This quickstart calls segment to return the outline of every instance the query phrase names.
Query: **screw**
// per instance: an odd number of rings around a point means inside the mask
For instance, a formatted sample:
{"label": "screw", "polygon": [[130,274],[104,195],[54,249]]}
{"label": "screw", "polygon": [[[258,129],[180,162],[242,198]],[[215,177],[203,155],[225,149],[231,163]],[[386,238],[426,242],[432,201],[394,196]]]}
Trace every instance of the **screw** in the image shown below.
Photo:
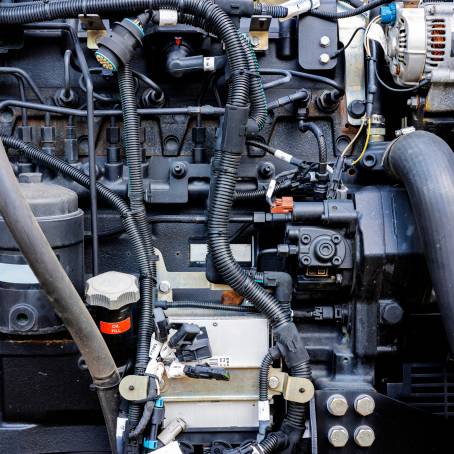
{"label": "screw", "polygon": [[331,427],[328,432],[328,439],[332,446],[335,447],[343,447],[346,445],[349,438],[349,435],[345,427],[338,425]]}
{"label": "screw", "polygon": [[135,389],[134,385],[130,384],[132,385],[129,385],[128,389],[131,391],[133,391]]}
{"label": "screw", "polygon": [[342,263],[342,259],[338,256],[335,256],[332,260],[333,265],[337,266],[341,264]]}
{"label": "screw", "polygon": [[169,282],[167,281],[161,281],[159,284],[159,291],[162,293],[167,293],[171,290],[171,286]]}
{"label": "screw", "polygon": [[268,381],[268,385],[270,389],[276,389],[279,385],[280,381],[278,377],[274,376],[271,376]]}
{"label": "screw", "polygon": [[325,35],[320,38],[320,46],[323,47],[328,47],[330,44],[330,38],[327,36]]}
{"label": "screw", "polygon": [[329,54],[325,53],[322,53],[319,58],[320,63],[324,65],[328,64],[330,62],[330,58]]}
{"label": "screw", "polygon": [[310,235],[306,234],[303,234],[301,238],[301,242],[304,244],[309,244],[311,240],[311,239]]}
{"label": "screw", "polygon": [[339,244],[341,242],[341,238],[340,235],[334,234],[336,235],[332,235],[331,239],[334,244]]}
{"label": "screw", "polygon": [[309,265],[311,262],[311,258],[308,256],[303,256],[301,259],[301,263],[304,265]]}
{"label": "screw", "polygon": [[366,425],[363,425],[356,428],[354,434],[354,439],[356,444],[361,447],[371,447],[375,440],[375,434],[372,428]]}
{"label": "screw", "polygon": [[375,408],[375,402],[373,398],[369,395],[365,394],[361,394],[356,397],[356,398],[354,402],[354,407],[357,413],[361,415],[362,416],[367,416],[373,413]]}
{"label": "screw", "polygon": [[335,416],[344,416],[348,409],[348,403],[346,399],[343,395],[339,394],[334,394],[329,397],[327,401],[327,408],[330,413]]}
{"label": "screw", "polygon": [[258,37],[254,36],[253,35],[250,39],[250,41],[253,47],[258,47],[260,44],[260,39]]}

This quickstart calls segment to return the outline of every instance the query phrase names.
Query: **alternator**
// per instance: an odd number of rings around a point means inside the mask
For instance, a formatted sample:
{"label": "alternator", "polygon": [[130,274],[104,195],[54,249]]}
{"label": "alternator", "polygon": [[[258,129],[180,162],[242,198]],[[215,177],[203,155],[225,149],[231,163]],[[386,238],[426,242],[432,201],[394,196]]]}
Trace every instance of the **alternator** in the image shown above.
{"label": "alternator", "polygon": [[454,58],[452,54],[452,44],[454,24],[454,8],[453,3],[449,3],[426,3],[417,8],[405,7],[403,3],[398,3],[395,12],[395,17],[391,24],[387,26],[386,32],[387,42],[387,53],[386,58],[395,82],[402,86],[409,86],[418,84],[422,78],[430,79],[432,83],[454,83]]}

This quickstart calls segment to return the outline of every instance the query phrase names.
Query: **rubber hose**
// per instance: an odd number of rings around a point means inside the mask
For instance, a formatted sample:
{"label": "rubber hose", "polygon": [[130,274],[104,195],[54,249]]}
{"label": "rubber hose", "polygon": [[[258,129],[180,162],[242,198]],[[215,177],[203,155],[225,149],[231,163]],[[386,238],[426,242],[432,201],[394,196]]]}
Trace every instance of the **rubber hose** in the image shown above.
{"label": "rubber hose", "polygon": [[308,130],[314,135],[317,141],[319,152],[319,174],[325,174],[327,170],[327,159],[328,161],[327,153],[327,149],[326,140],[323,132],[320,127],[316,124],[311,122],[300,122],[300,130],[304,131]]}
{"label": "rubber hose", "polygon": [[427,264],[438,303],[450,350],[454,353],[454,237],[452,233],[452,227],[454,223],[454,154],[448,144],[441,138],[427,131],[417,131],[400,137],[391,144],[385,156],[384,165],[389,172],[400,179],[407,190],[424,251]]}
{"label": "rubber hose", "polygon": [[357,8],[351,9],[347,11],[343,12],[334,12],[326,11],[315,9],[316,10],[311,10],[308,14],[312,16],[328,20],[335,20],[352,17],[363,13],[371,10],[386,3],[389,3],[393,0],[374,0]]}
{"label": "rubber hose", "polygon": [[23,195],[15,176],[2,143],[0,145],[0,211],[11,233],[47,296],[50,303],[69,331],[87,365],[89,371],[97,388],[99,399],[104,416],[110,440],[112,451],[116,453],[116,446],[115,437],[118,406],[117,390],[120,379],[114,360],[99,330],[44,235]]}

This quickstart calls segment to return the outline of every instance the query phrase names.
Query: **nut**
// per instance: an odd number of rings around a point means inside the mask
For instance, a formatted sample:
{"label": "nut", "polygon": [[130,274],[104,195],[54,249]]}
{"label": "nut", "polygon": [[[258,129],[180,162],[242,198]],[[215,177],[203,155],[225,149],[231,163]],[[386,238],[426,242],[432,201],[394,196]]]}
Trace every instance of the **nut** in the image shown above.
{"label": "nut", "polygon": [[167,281],[161,281],[159,284],[159,291],[162,293],[167,293],[171,290],[171,286],[169,282]]}
{"label": "nut", "polygon": [[371,447],[375,440],[375,434],[373,430],[370,426],[365,425],[361,425],[356,428],[354,434],[354,439],[356,444],[361,447]]}
{"label": "nut", "polygon": [[319,60],[321,64],[328,64],[330,62],[330,58],[329,54],[325,53],[323,53],[319,56]]}
{"label": "nut", "polygon": [[349,437],[349,435],[345,427],[338,425],[331,427],[328,432],[328,439],[330,443],[333,447],[343,447],[347,444]]}
{"label": "nut", "polygon": [[325,35],[320,38],[320,46],[323,47],[328,47],[330,44],[330,38],[327,36]]}
{"label": "nut", "polygon": [[341,416],[345,415],[348,409],[348,403],[346,399],[343,395],[338,394],[334,394],[329,397],[327,401],[327,408],[329,412],[330,413],[335,416]]}
{"label": "nut", "polygon": [[268,385],[270,389],[276,389],[279,385],[280,381],[278,377],[274,376],[270,376],[268,381]]}
{"label": "nut", "polygon": [[357,396],[354,402],[354,407],[357,413],[361,415],[362,416],[367,416],[373,413],[375,408],[375,402],[373,398],[369,395],[365,394],[362,394]]}

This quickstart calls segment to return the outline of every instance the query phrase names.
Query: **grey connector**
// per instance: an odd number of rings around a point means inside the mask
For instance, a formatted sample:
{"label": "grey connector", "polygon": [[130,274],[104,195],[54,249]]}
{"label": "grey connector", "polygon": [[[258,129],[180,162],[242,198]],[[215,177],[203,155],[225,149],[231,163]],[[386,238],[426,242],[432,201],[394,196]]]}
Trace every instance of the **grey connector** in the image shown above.
{"label": "grey connector", "polygon": [[177,417],[177,418],[171,420],[165,428],[157,437],[160,442],[166,445],[170,443],[175,440],[175,439],[182,431],[186,430],[186,423],[182,418]]}
{"label": "grey connector", "polygon": [[110,271],[93,277],[87,280],[85,289],[86,301],[88,305],[103,307],[110,310],[117,310],[127,305],[137,302],[140,298],[140,294],[138,280],[135,276],[128,274],[114,271]]}

